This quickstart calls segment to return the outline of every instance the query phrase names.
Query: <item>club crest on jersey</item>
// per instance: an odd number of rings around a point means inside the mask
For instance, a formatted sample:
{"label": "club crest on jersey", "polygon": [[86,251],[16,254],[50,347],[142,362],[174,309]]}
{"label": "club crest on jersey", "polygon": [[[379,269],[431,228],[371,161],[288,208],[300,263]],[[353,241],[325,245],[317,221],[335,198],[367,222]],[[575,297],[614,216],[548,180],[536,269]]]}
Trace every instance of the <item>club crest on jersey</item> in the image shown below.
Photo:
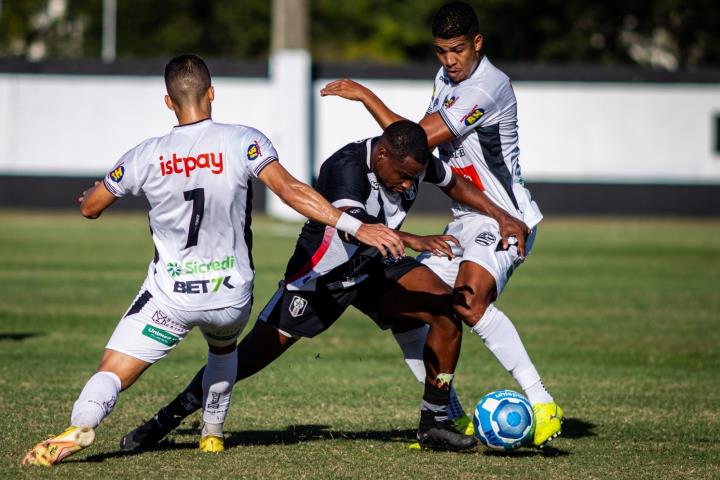
{"label": "club crest on jersey", "polygon": [[262,155],[260,148],[260,147],[257,141],[254,141],[249,147],[247,151],[247,156],[248,160],[254,160],[260,156]]}
{"label": "club crest on jersey", "polygon": [[203,153],[196,156],[191,156],[183,157],[173,153],[172,158],[165,160],[162,155],[159,157],[162,176],[184,173],[186,177],[189,177],[191,172],[197,169],[210,169],[211,173],[220,175],[223,171],[223,154],[221,152],[216,155],[215,153]]}
{"label": "club crest on jersey", "polygon": [[123,165],[119,165],[116,169],[112,171],[109,175],[112,181],[116,182],[114,183],[119,183],[122,179],[124,175],[125,171],[125,169]]}
{"label": "club crest on jersey", "polygon": [[289,313],[294,317],[302,316],[304,312],[308,303],[307,299],[297,296],[293,296],[289,308]]}
{"label": "club crest on jersey", "polygon": [[457,96],[453,96],[451,97],[447,97],[444,102],[443,104],[444,108],[448,109],[449,108],[456,103],[456,101],[460,98]]}
{"label": "club crest on jersey", "polygon": [[477,122],[484,114],[484,109],[478,108],[476,104],[471,111],[471,112],[466,115],[462,120],[464,124],[469,126]]}
{"label": "club crest on jersey", "polygon": [[476,243],[483,246],[489,246],[495,243],[497,239],[493,233],[489,232],[481,232],[475,239]]}

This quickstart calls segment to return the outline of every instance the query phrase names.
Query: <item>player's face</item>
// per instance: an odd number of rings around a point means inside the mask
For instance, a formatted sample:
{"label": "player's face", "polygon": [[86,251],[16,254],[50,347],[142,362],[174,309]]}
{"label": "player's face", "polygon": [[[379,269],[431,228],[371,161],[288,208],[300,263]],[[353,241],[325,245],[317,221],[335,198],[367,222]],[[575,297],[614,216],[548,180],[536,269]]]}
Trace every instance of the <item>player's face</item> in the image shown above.
{"label": "player's face", "polygon": [[381,156],[375,163],[375,167],[374,172],[379,182],[387,189],[396,192],[401,193],[411,189],[415,180],[423,172],[424,167],[412,157],[408,156],[403,160],[396,159],[388,154]]}
{"label": "player's face", "polygon": [[433,42],[436,56],[446,72],[448,76],[454,83],[458,83],[468,78],[473,72],[479,62],[483,39],[482,35],[478,34],[474,38],[470,38],[463,36],[454,37],[450,39],[434,38]]}

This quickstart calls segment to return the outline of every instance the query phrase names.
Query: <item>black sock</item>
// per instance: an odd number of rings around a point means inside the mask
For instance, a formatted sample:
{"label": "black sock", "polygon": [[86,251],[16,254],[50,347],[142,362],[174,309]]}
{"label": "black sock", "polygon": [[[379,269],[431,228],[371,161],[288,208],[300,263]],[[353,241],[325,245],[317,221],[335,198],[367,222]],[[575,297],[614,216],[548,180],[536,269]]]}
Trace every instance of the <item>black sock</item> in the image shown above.
{"label": "black sock", "polygon": [[202,380],[204,372],[204,367],[195,376],[185,389],[172,401],[166,406],[160,409],[156,417],[158,422],[163,426],[172,426],[173,428],[179,425],[182,420],[202,407],[202,399],[203,395],[202,384]]}
{"label": "black sock", "polygon": [[421,427],[429,426],[442,421],[448,420],[448,405],[450,401],[450,394],[449,390],[441,389],[430,383],[426,382],[424,392],[421,408],[421,419],[420,423]]}

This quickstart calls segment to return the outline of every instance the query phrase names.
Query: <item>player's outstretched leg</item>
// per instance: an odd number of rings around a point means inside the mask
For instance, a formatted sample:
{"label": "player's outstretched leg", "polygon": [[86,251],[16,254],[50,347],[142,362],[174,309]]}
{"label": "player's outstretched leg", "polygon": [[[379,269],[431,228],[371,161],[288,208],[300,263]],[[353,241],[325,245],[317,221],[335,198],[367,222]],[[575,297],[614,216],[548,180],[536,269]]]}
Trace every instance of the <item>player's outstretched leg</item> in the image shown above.
{"label": "player's outstretched leg", "polygon": [[473,437],[463,434],[454,429],[452,422],[448,419],[448,408],[451,396],[450,391],[455,369],[459,355],[462,331],[459,323],[453,314],[450,290],[428,267],[420,266],[409,271],[399,278],[393,286],[387,290],[381,301],[380,314],[386,318],[403,318],[421,322],[429,325],[422,356],[426,374],[417,439],[421,447],[442,450],[464,450],[474,447],[478,441]]}
{"label": "player's outstretched leg", "polygon": [[40,442],[33,447],[22,460],[22,465],[30,465],[51,466],[87,447],[93,443],[95,436],[94,430],[113,409],[121,389],[129,387],[134,381],[150,364],[130,356],[111,350],[106,349],[100,364],[99,371],[90,378],[83,389],[73,407],[70,425],[63,433]]}
{"label": "player's outstretched leg", "polygon": [[491,303],[495,297],[495,280],[490,273],[478,264],[471,262],[462,262],[456,285],[454,301],[456,315],[471,327],[471,331],[482,339],[487,347],[518,383],[533,406],[536,418],[536,427],[533,439],[534,446],[541,447],[561,433],[562,423],[564,416],[563,412],[546,389],[537,370],[529,356],[516,329],[509,318]]}
{"label": "player's outstretched leg", "polygon": [[[204,366],[181,393],[167,405],[163,407],[149,420],[122,437],[120,444],[121,450],[132,451],[150,448],[158,444],[166,435],[179,426],[184,419],[202,407],[203,393],[203,380],[205,369]],[[237,359],[237,371],[236,382],[253,375],[271,363],[297,341],[284,335],[274,328],[259,320],[250,332],[245,336],[236,349]]]}

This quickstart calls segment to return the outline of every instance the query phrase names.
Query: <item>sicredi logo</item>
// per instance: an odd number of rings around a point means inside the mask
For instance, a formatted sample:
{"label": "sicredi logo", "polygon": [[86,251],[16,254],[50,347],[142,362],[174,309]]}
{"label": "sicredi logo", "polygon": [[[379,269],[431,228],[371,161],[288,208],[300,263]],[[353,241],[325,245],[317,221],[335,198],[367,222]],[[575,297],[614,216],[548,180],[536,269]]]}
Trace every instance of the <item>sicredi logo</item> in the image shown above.
{"label": "sicredi logo", "polygon": [[213,153],[203,153],[196,156],[179,157],[174,152],[171,159],[165,159],[162,155],[159,157],[162,176],[184,173],[186,177],[189,177],[191,172],[197,169],[210,169],[211,173],[215,174],[219,174],[223,172],[223,152],[217,154]]}
{"label": "sicredi logo", "polygon": [[229,256],[221,260],[213,260],[206,262],[202,262],[190,260],[183,263],[172,261],[167,263],[167,270],[171,277],[176,277],[182,274],[202,274],[228,270],[234,267],[235,263],[235,256]]}

